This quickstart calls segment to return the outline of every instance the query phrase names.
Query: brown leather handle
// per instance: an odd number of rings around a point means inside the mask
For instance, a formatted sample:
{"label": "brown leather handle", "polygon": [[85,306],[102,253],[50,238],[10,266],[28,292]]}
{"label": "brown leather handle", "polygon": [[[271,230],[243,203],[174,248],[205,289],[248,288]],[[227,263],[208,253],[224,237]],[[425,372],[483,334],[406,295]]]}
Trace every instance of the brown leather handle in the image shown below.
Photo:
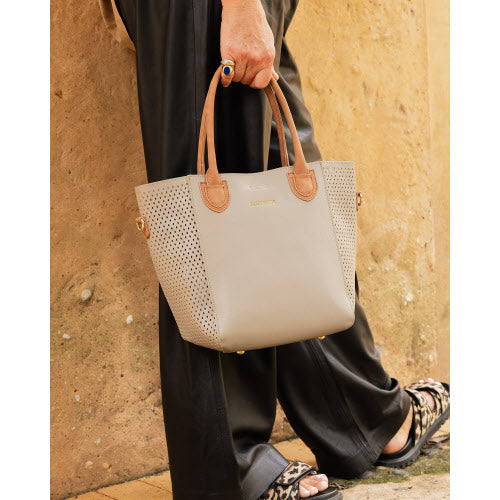
{"label": "brown leather handle", "polygon": [[[271,107],[272,112],[276,123],[278,137],[280,150],[281,164],[283,166],[289,166],[289,160],[287,150],[285,132],[280,110],[277,100],[270,86],[265,88],[265,92]],[[207,127],[207,123],[206,121],[209,98],[209,92],[207,95],[202,114],[200,129],[198,149],[197,169],[197,173],[201,175],[205,174],[205,164],[204,164]]]}
{"label": "brown leather handle", "polygon": [[[219,66],[212,79],[206,96],[200,129],[198,153],[198,174],[205,174],[206,182],[200,182],[200,188],[203,200],[207,207],[216,212],[222,212],[228,207],[230,198],[227,181],[222,181],[217,167],[214,143],[214,105],[215,95],[220,78],[222,66]],[[265,91],[271,105],[278,129],[278,135],[280,139],[280,151],[285,144],[284,137],[284,129],[279,110],[273,97],[273,90],[282,109],[291,133],[295,158],[295,162],[292,168],[292,172],[287,173],[290,188],[296,196],[305,201],[313,200],[317,192],[317,184],[314,170],[309,169],[306,162],[295,125],[287,102],[277,82],[272,78]],[[204,159],[205,135],[208,148],[208,168],[205,173]],[[284,156],[282,151],[282,163],[284,160]],[[288,155],[284,163],[288,163]]]}

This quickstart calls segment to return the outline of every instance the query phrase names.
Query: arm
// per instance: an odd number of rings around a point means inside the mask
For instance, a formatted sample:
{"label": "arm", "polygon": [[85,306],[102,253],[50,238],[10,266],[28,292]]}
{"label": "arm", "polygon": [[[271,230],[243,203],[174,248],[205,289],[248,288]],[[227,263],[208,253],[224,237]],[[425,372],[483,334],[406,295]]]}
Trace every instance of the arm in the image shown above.
{"label": "arm", "polygon": [[277,80],[278,76],[273,67],[275,55],[274,39],[272,31],[267,21],[265,13],[260,0],[221,0],[223,6],[221,28],[221,58],[235,61],[234,76],[230,77],[222,75],[221,80],[223,85],[227,86],[233,81],[240,82],[255,88],[264,88],[273,76]]}

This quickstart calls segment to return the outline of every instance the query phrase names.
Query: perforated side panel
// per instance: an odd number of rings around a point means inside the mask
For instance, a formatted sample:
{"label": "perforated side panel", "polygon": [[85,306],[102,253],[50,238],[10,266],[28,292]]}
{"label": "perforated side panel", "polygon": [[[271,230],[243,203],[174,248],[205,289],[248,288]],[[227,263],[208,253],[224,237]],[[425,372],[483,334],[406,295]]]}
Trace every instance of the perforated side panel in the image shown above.
{"label": "perforated side panel", "polygon": [[220,349],[220,342],[216,320],[203,260],[188,185],[186,179],[170,180],[168,182],[135,187],[140,212],[149,227],[150,235],[147,241],[155,269],[162,288],[174,315],[182,336],[186,340],[214,349]]}
{"label": "perforated side panel", "polygon": [[341,259],[346,289],[353,307],[355,302],[355,276],[357,231],[356,226],[356,194],[354,165],[350,162],[322,162],[323,176],[333,223],[336,235],[338,250]]}

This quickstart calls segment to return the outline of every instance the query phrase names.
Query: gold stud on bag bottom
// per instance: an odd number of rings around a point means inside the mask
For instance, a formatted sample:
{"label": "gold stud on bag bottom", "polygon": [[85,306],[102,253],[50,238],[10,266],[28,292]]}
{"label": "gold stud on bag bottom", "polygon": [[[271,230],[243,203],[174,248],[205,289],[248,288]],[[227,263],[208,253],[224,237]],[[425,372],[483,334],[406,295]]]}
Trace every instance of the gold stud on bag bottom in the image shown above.
{"label": "gold stud on bag bottom", "polygon": [[[184,339],[193,343],[224,352],[237,352],[274,346],[323,336],[348,329],[354,323],[356,239],[356,212],[361,199],[356,192],[353,162],[335,161],[306,163],[290,111],[283,94],[274,78],[266,89],[278,129],[282,167],[251,174],[219,174],[215,158],[213,118],[214,99],[221,72],[220,66],[212,79],[207,95],[201,124],[198,157],[198,174],[164,180],[135,187],[141,217],[136,218],[137,227],[145,236],[159,281]],[[292,135],[296,161],[292,167],[288,165],[283,124],[276,101],[277,96]],[[208,170],[204,167],[205,139],[208,147]]]}

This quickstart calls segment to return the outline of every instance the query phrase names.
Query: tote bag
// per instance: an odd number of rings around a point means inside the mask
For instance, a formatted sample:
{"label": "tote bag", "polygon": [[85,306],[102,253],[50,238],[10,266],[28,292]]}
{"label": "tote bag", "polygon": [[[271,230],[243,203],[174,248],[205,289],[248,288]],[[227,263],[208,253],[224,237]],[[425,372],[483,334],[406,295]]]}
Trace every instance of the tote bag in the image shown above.
{"label": "tote bag", "polygon": [[[145,236],[157,276],[183,338],[195,344],[224,352],[238,352],[280,345],[327,335],[348,329],[354,323],[357,201],[354,164],[347,161],[319,161],[306,163],[292,115],[278,83],[273,78],[265,91],[271,105],[278,131],[282,166],[257,173],[218,173],[214,143],[214,100],[221,73],[220,66],[212,78],[205,102],[199,136],[197,174],[168,179],[136,186],[135,190],[140,213],[135,223]],[[276,97],[282,109],[292,136],[295,159],[294,165],[289,165],[283,124]],[[205,142],[208,148],[208,169],[205,169]]]}

